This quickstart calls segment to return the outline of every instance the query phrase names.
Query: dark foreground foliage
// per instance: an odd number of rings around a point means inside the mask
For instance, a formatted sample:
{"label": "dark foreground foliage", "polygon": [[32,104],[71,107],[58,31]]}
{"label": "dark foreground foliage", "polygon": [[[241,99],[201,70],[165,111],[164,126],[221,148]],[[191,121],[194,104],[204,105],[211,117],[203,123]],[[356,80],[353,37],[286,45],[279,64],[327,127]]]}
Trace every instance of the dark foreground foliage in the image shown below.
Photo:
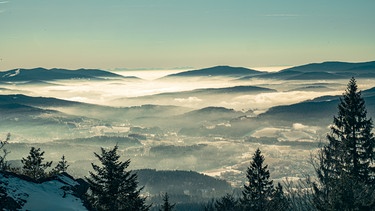
{"label": "dark foreground foliage", "polygon": [[375,162],[375,138],[372,132],[373,126],[372,119],[367,118],[367,113],[364,100],[358,90],[356,82],[353,77],[348,84],[346,91],[343,95],[338,106],[338,115],[334,117],[333,124],[331,127],[331,133],[327,135],[329,143],[321,149],[318,155],[318,161],[315,166],[318,180],[314,185],[314,201],[315,207],[319,210],[375,210],[375,170],[374,166]]}
{"label": "dark foreground foliage", "polygon": [[150,206],[145,204],[145,198],[140,196],[142,188],[138,188],[137,175],[125,169],[130,165],[130,160],[123,162],[119,161],[120,156],[117,153],[118,147],[117,145],[112,149],[108,151],[101,147],[101,154],[94,153],[101,163],[102,167],[92,163],[92,166],[95,172],[89,172],[91,176],[86,178],[89,185],[89,190],[87,196],[91,206],[96,210],[137,210],[141,211],[148,210]]}

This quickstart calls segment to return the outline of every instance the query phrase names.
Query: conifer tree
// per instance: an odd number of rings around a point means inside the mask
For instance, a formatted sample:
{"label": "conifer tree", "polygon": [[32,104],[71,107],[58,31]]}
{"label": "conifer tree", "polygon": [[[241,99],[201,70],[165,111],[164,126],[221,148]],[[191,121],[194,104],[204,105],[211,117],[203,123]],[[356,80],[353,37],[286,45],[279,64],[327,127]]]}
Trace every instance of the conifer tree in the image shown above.
{"label": "conifer tree", "polygon": [[267,165],[263,167],[264,157],[261,153],[260,149],[258,148],[255,153],[253,157],[249,167],[247,168],[247,172],[246,176],[248,180],[248,184],[244,185],[244,189],[242,192],[243,198],[242,196],[241,203],[245,210],[253,210],[258,211],[265,210],[272,197],[274,190],[273,181],[269,179],[270,175],[269,170],[267,170]]}
{"label": "conifer tree", "polygon": [[0,172],[3,171],[4,171],[8,170],[10,166],[9,165],[6,160],[6,156],[10,153],[5,147],[9,142],[10,138],[10,134],[8,132],[6,139],[4,141],[0,140],[0,149],[2,152],[2,154],[0,154]]}
{"label": "conifer tree", "polygon": [[314,184],[314,202],[316,207],[320,210],[338,210],[336,209],[349,210],[375,209],[375,171],[374,167],[375,161],[375,141],[373,133],[371,132],[373,127],[372,120],[367,118],[367,112],[365,106],[365,102],[358,90],[356,81],[353,77],[349,82],[346,90],[342,97],[338,106],[338,116],[334,118],[330,134],[327,134],[328,144],[322,147],[319,153],[318,162],[315,166],[318,182]]}
{"label": "conifer tree", "polygon": [[172,211],[174,209],[175,205],[176,204],[170,204],[169,199],[168,193],[165,193],[163,197],[163,205],[162,203],[160,211]]}
{"label": "conifer tree", "polygon": [[56,166],[53,171],[57,173],[57,174],[61,173],[66,172],[68,168],[71,165],[68,165],[64,155],[61,158],[61,159]]}
{"label": "conifer tree", "polygon": [[209,200],[205,205],[204,203],[203,210],[206,211],[216,211],[215,207],[215,203],[216,203],[215,199],[213,199]]}
{"label": "conifer tree", "polygon": [[227,194],[215,202],[215,210],[220,211],[238,211],[242,210],[241,208],[238,200],[230,194]]}
{"label": "conifer tree", "polygon": [[268,207],[272,210],[289,210],[290,206],[289,202],[287,198],[284,194],[283,188],[281,184],[279,182],[274,190],[271,201],[269,202]]}
{"label": "conifer tree", "polygon": [[23,165],[22,170],[23,174],[37,180],[46,177],[47,175],[45,171],[48,167],[51,167],[52,163],[52,161],[43,163],[44,158],[43,156],[45,152],[44,151],[40,152],[41,148],[36,149],[35,147],[32,147],[29,154],[26,158],[22,158],[21,162],[22,162]]}
{"label": "conifer tree", "polygon": [[116,145],[114,148],[108,151],[101,147],[101,154],[94,153],[99,160],[102,166],[98,166],[92,162],[92,166],[95,172],[89,172],[90,177],[85,177],[89,185],[89,189],[87,195],[89,202],[94,209],[99,210],[126,210],[139,211],[148,210],[150,206],[145,205],[145,198],[141,197],[140,193],[143,188],[138,188],[137,176],[136,174],[126,170],[130,163],[129,159],[124,162],[119,161],[120,156],[117,153],[118,146]]}

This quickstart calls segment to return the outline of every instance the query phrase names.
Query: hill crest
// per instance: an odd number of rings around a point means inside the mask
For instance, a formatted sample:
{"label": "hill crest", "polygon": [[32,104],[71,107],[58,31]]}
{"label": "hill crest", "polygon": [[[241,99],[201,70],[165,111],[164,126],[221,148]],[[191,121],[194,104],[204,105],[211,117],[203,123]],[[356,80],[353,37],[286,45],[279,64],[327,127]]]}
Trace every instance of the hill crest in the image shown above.
{"label": "hill crest", "polygon": [[27,69],[16,69],[0,72],[0,81],[14,82],[23,81],[43,81],[60,80],[83,79],[95,79],[116,78],[126,78],[120,75],[103,70],[95,69],[81,69],[73,70],[61,69],[57,68],[49,69],[38,67],[39,68]]}
{"label": "hill crest", "polygon": [[168,75],[162,78],[181,77],[218,77],[222,76],[231,77],[237,77],[249,75],[253,75],[262,74],[263,72],[255,70],[242,67],[221,66],[216,66],[212,67],[200,69],[186,71],[174,74]]}
{"label": "hill crest", "polygon": [[293,67],[281,70],[280,72],[292,71],[305,72],[305,73],[310,72],[322,72],[335,73],[357,71],[363,71],[374,70],[375,68],[375,61],[363,62],[352,63],[348,62],[330,61],[326,61],[328,62],[316,63],[312,63]]}

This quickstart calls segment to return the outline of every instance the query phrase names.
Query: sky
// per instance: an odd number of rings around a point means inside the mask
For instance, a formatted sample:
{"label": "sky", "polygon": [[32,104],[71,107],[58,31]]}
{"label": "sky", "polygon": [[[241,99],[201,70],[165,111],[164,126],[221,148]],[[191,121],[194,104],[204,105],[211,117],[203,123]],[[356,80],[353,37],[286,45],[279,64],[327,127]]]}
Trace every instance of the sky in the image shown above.
{"label": "sky", "polygon": [[118,68],[154,68],[207,67],[219,65],[254,67],[291,66],[315,62],[332,61],[342,61],[355,62],[375,60],[375,0],[318,0],[312,1],[290,0],[165,0],[6,0],[0,0],[0,70],[19,68],[43,67],[50,68],[56,67],[72,69],[87,68],[113,69]]}

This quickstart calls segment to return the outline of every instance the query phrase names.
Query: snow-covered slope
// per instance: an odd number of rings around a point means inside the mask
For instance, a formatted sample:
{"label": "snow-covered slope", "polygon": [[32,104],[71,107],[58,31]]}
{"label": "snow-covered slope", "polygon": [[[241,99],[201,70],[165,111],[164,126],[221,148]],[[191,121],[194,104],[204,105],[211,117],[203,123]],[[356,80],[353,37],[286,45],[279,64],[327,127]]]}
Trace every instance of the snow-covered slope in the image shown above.
{"label": "snow-covered slope", "polygon": [[63,174],[47,179],[42,182],[35,182],[27,178],[10,173],[0,173],[0,186],[5,187],[7,196],[13,199],[22,208],[19,210],[36,210],[40,211],[61,210],[87,210],[84,206],[82,200],[77,196],[76,191],[80,184],[70,176],[67,174]]}

